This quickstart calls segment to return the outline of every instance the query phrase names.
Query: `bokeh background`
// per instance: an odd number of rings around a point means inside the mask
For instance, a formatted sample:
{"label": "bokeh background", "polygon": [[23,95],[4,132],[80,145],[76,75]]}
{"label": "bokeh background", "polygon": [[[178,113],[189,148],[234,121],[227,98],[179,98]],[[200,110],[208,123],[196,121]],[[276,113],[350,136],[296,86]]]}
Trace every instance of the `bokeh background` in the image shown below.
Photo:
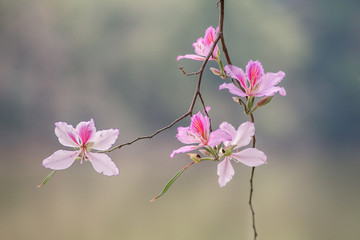
{"label": "bokeh background", "polygon": [[[201,63],[188,60],[176,61],[177,56],[193,52],[192,44],[210,25],[217,26],[219,17],[215,1],[203,0],[136,0],[31,0],[0,0],[0,239],[25,239],[173,239],[253,239],[248,204],[250,168],[240,164],[234,164],[236,173],[232,181],[222,189],[217,185],[216,163],[203,163],[188,169],[163,198],[153,203],[148,203],[175,173],[190,162],[184,154],[170,160],[169,153],[182,145],[175,138],[176,126],[153,139],[142,141],[109,154],[121,170],[118,177],[106,177],[96,173],[88,163],[81,165],[77,162],[69,169],[57,172],[48,184],[41,189],[35,188],[51,170],[41,167],[42,160],[62,147],[54,134],[54,121],[65,121],[73,125],[94,117],[97,129],[119,128],[121,133],[117,143],[123,143],[143,135],[148,135],[168,124],[188,110],[197,77],[183,76],[177,67],[184,66],[188,72],[196,71]],[[359,239],[360,207],[360,162],[360,94],[360,2],[356,0],[339,1],[335,0],[300,1],[290,0],[227,0],[226,4],[224,33],[233,63],[241,67],[245,66],[249,59],[260,59],[266,71],[275,72],[282,70],[287,74],[281,85],[287,89],[287,97],[276,96],[268,106],[255,112],[257,140],[257,147],[268,154],[268,164],[256,169],[254,201],[259,239],[276,240],[331,239]],[[248,120],[226,91],[217,91],[221,81],[206,70],[202,87],[205,102],[212,107],[211,114],[213,126],[217,126],[224,120],[236,125]],[[187,126],[190,119],[184,119],[177,126]]]}

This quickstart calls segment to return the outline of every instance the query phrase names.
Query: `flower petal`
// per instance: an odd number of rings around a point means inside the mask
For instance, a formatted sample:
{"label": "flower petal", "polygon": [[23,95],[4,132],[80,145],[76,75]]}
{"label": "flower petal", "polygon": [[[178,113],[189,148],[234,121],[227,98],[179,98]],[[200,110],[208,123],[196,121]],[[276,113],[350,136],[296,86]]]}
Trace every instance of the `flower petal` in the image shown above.
{"label": "flower petal", "polygon": [[72,125],[69,125],[65,122],[56,122],[55,125],[55,133],[58,138],[59,141],[62,145],[70,147],[79,147],[78,138],[77,132],[76,131],[73,127]]}
{"label": "flower petal", "polygon": [[207,145],[210,146],[216,146],[220,144],[222,142],[231,141],[231,136],[223,130],[222,129],[218,129],[210,133],[210,136],[209,141]]}
{"label": "flower petal", "polygon": [[170,156],[172,158],[173,158],[175,154],[179,153],[183,153],[192,151],[201,147],[201,145],[197,146],[191,145],[187,146],[185,146],[173,151]]}
{"label": "flower petal", "polygon": [[88,159],[91,163],[94,169],[98,172],[103,174],[107,176],[112,176],[117,175],[119,174],[119,170],[115,164],[108,155],[107,155],[103,153],[93,153],[89,152],[87,153]]}
{"label": "flower petal", "polygon": [[255,132],[255,128],[254,123],[248,122],[244,122],[238,127],[235,138],[232,139],[232,145],[236,145],[237,147],[235,148],[239,148],[245,146],[249,144]]}
{"label": "flower petal", "polygon": [[253,96],[259,96],[257,97],[264,96],[274,96],[278,91],[281,96],[286,96],[286,90],[282,87],[274,86],[270,86],[270,87],[260,92],[259,92]]}
{"label": "flower petal", "polygon": [[278,91],[281,96],[286,96],[286,91],[283,87],[279,87]]}
{"label": "flower petal", "polygon": [[232,65],[226,65],[224,69],[231,77],[239,81],[239,82],[244,89],[247,89],[246,82],[246,77],[244,71],[242,69]]}
{"label": "flower petal", "polygon": [[78,151],[73,151],[59,150],[55,152],[49,157],[44,160],[43,161],[43,165],[44,167],[56,170],[62,170],[67,168],[71,166],[79,155],[80,154],[80,150]]}
{"label": "flower petal", "polygon": [[[205,109],[204,113],[205,115],[207,111],[208,114],[211,109],[211,107],[210,106],[206,106]],[[205,111],[206,111],[206,112],[205,113]]]}
{"label": "flower petal", "polygon": [[205,34],[204,38],[205,44],[205,45],[210,46],[211,46],[214,41],[216,37],[215,33],[215,29],[211,26],[207,28]]}
{"label": "flower petal", "polygon": [[207,56],[207,53],[205,48],[206,48],[205,44],[205,40],[201,37],[197,39],[198,40],[191,45],[194,47],[194,51],[197,55],[202,56]]}
{"label": "flower petal", "polygon": [[247,65],[246,68],[246,74],[249,80],[254,84],[251,85],[255,85],[256,84],[258,79],[260,79],[260,77],[264,75],[264,71],[262,66],[260,62],[258,60],[254,62],[255,61],[250,60]]}
{"label": "flower petal", "polygon": [[255,148],[248,148],[240,152],[234,153],[231,156],[234,161],[240,162],[248,166],[253,167],[259,166],[265,163],[266,163],[267,158],[265,154],[257,149]]}
{"label": "flower petal", "polygon": [[194,134],[190,128],[191,127],[178,127],[177,130],[178,130],[178,134],[176,136],[179,141],[185,144],[199,143],[198,142],[196,138],[195,138]]}
{"label": "flower petal", "polygon": [[210,125],[210,121],[207,115],[203,116],[200,111],[198,113],[191,117],[190,129],[192,132],[197,138],[197,142],[200,143],[206,144],[207,143],[209,139]]}
{"label": "flower petal", "polygon": [[207,58],[198,55],[192,54],[187,54],[183,56],[178,56],[177,59],[178,62],[180,59],[186,58],[184,59],[189,59],[201,61],[203,61]]}
{"label": "flower petal", "polygon": [[223,161],[218,164],[217,169],[217,175],[219,176],[218,181],[220,187],[223,187],[231,180],[235,173],[234,169],[228,157],[226,157]]}
{"label": "flower petal", "polygon": [[264,84],[273,86],[276,85],[281,82],[286,75],[283,71],[279,71],[276,73],[269,72],[264,75],[264,79],[261,81],[264,81]]}
{"label": "flower petal", "polygon": [[248,95],[242,91],[242,90],[237,87],[232,83],[223,83],[223,84],[219,86],[219,90],[226,89],[228,89],[230,93],[241,97],[245,97]]}
{"label": "flower petal", "polygon": [[229,142],[224,142],[225,146],[229,146],[231,143],[230,141],[236,137],[236,134],[237,132],[234,127],[230,124],[226,122],[224,122],[220,124],[219,128],[223,130],[229,135],[231,136],[231,140],[227,141]]}
{"label": "flower petal", "polygon": [[104,130],[96,132],[94,138],[92,139],[93,143],[94,144],[90,147],[97,150],[106,150],[110,148],[115,142],[118,137],[119,133],[119,130],[117,129],[110,129],[108,130]]}
{"label": "flower petal", "polygon": [[[285,73],[281,71],[280,71],[276,73],[272,73],[270,72],[265,74],[260,80],[259,84],[259,88],[257,92],[256,96],[270,96],[274,95],[277,91],[280,91],[281,94],[284,94],[285,89],[280,89],[277,87],[274,88],[274,86],[281,82],[284,77],[285,77]],[[285,94],[286,96],[286,91]]]}
{"label": "flower petal", "polygon": [[[215,60],[219,57],[218,54],[219,52],[218,45],[216,45],[213,51],[213,53],[209,60]],[[209,51],[211,50],[210,48]]]}
{"label": "flower petal", "polygon": [[85,122],[81,122],[77,125],[76,129],[80,138],[82,144],[85,144],[90,141],[95,136],[96,130],[95,125],[93,119],[89,120],[91,121]]}
{"label": "flower petal", "polygon": [[[202,55],[206,56],[208,55],[211,49],[216,38],[217,33],[219,28],[217,26],[216,30],[211,26],[206,29],[206,30],[204,38],[204,54]],[[217,56],[218,50],[218,46],[216,45],[212,54],[213,58],[210,58],[210,60],[213,60],[219,57]]]}

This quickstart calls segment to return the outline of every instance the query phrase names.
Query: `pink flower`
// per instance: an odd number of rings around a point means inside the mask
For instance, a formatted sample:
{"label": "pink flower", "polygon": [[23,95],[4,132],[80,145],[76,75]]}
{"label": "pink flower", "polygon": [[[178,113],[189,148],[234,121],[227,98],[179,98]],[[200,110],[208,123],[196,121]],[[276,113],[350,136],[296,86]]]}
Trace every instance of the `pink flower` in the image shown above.
{"label": "pink flower", "polygon": [[230,123],[224,122],[220,125],[220,129],[224,130],[227,134],[231,136],[231,140],[224,142],[225,147],[235,146],[234,149],[236,151],[225,157],[223,161],[219,163],[217,169],[217,173],[219,177],[218,182],[221,187],[225,186],[232,178],[235,173],[234,169],[230,161],[240,162],[248,166],[253,167],[261,165],[265,163],[267,158],[264,153],[255,148],[247,148],[239,152],[238,148],[245,146],[249,144],[255,132],[254,124],[250,122],[246,122],[240,125],[237,131]]}
{"label": "pink flower", "polygon": [[264,73],[263,67],[259,61],[255,61],[250,60],[246,67],[246,76],[242,69],[232,65],[227,65],[224,69],[230,76],[238,81],[241,88],[240,88],[232,83],[225,83],[219,86],[219,90],[224,89],[228,89],[230,93],[242,97],[247,97],[245,96],[253,97],[272,96],[279,92],[280,95],[285,96],[286,92],[284,88],[276,86],[285,76],[284,72],[280,71],[276,73]]}
{"label": "pink flower", "polygon": [[[210,132],[210,122],[208,116],[204,116],[199,112],[191,118],[191,123],[189,127],[178,127],[178,133],[176,136],[179,141],[185,144],[199,144],[197,145],[193,145],[185,146],[173,151],[170,155],[172,159],[176,153],[183,153],[187,152],[206,146],[215,146],[219,145],[223,141],[230,140],[230,136],[220,129],[216,130],[217,131]],[[208,110],[211,108],[207,108],[207,112]]]}
{"label": "pink flower", "polygon": [[55,133],[59,141],[62,145],[75,148],[75,151],[58,150],[49,157],[43,160],[43,166],[50,169],[59,170],[65,169],[71,166],[78,157],[81,161],[81,164],[84,161],[90,161],[96,171],[105,175],[110,176],[119,174],[119,170],[110,157],[103,153],[96,153],[90,152],[91,149],[95,149],[101,151],[109,149],[116,140],[120,131],[116,129],[112,129],[100,131],[96,131],[95,125],[92,118],[89,122],[80,122],[75,129],[70,125],[64,122],[59,122],[55,123]]}
{"label": "pink flower", "polygon": [[[193,43],[194,50],[196,54],[188,54],[183,56],[179,56],[177,57],[177,61],[184,58],[189,59],[204,61],[209,53],[216,38],[219,28],[217,26],[216,30],[211,26],[206,29],[206,30],[204,38],[200,38],[196,41],[198,42]],[[218,57],[218,46],[216,45],[214,49],[213,53],[209,60],[216,60]]]}

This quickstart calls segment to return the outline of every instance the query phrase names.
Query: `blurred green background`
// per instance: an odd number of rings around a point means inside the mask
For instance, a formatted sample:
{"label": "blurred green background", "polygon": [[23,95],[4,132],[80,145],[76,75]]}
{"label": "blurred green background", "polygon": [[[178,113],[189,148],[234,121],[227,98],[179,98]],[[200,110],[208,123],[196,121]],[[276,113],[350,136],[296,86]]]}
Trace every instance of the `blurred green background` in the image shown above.
{"label": "blurred green background", "polygon": [[[216,163],[206,163],[193,166],[178,180],[164,197],[153,203],[148,203],[175,173],[190,162],[184,154],[170,160],[169,153],[182,145],[175,137],[176,126],[152,139],[145,140],[109,154],[121,170],[118,177],[106,177],[96,173],[88,163],[81,165],[77,162],[69,169],[57,173],[46,186],[40,189],[35,188],[50,171],[42,167],[41,161],[62,147],[54,134],[54,121],[65,121],[75,126],[79,121],[94,118],[97,129],[119,128],[121,133],[117,143],[124,143],[142,135],[147,135],[168,124],[188,110],[197,77],[183,76],[177,67],[184,66],[188,72],[196,71],[201,63],[189,60],[176,61],[177,56],[193,52],[192,43],[202,36],[209,25],[218,26],[218,14],[215,1],[203,0],[192,1],[146,0],[61,0],[0,0],[0,7],[0,193],[0,239],[62,239],[253,239],[248,204],[250,168],[240,164],[234,164],[236,173],[232,181],[221,190],[217,184]],[[276,96],[268,106],[255,112],[257,140],[257,147],[268,155],[268,164],[256,169],[254,201],[259,240],[359,239],[360,207],[359,169],[360,143],[360,13],[360,2],[356,0],[336,1],[257,0],[253,1],[227,0],[226,4],[224,33],[233,63],[243,68],[250,59],[259,59],[267,72],[283,71],[287,74],[281,85],[287,89],[287,97]],[[217,91],[221,81],[206,70],[202,87],[205,103],[211,106],[212,125],[217,126],[224,120],[236,125],[248,120],[226,91]],[[189,118],[176,125],[188,126]]]}

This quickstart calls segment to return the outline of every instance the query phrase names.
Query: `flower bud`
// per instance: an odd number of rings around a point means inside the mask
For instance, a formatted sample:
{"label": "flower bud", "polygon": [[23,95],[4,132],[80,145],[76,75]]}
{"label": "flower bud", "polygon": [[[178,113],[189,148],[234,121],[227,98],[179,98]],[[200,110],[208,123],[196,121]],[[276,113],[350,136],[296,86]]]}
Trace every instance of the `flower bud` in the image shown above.
{"label": "flower bud", "polygon": [[210,69],[214,75],[219,76],[221,76],[221,74],[220,70],[216,69],[217,68],[210,67]]}
{"label": "flower bud", "polygon": [[221,150],[223,154],[223,155],[228,156],[230,156],[232,154],[233,150],[236,146],[237,145],[232,145],[222,148],[222,150]]}
{"label": "flower bud", "polygon": [[190,159],[197,163],[200,163],[201,156],[199,154],[191,153],[186,154],[190,157]]}
{"label": "flower bud", "polygon": [[267,96],[269,97],[265,97],[259,100],[257,104],[258,107],[264,106],[270,102],[272,100],[273,96]]}

